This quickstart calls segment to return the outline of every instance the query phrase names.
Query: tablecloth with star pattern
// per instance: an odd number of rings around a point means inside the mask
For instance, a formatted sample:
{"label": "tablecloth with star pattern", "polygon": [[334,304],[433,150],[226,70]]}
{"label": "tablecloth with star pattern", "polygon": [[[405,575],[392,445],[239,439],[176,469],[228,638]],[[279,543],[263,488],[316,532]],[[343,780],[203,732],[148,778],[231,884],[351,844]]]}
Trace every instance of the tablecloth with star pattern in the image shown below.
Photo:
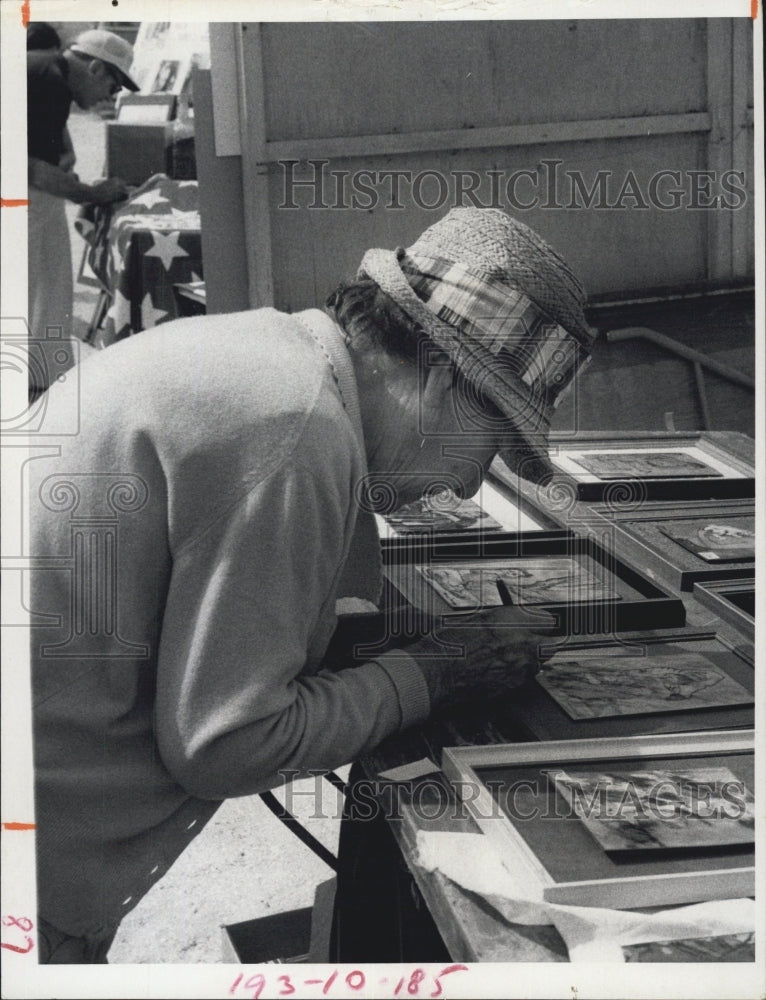
{"label": "tablecloth with star pattern", "polygon": [[151,177],[124,202],[104,208],[91,206],[76,220],[76,228],[89,243],[88,262],[97,279],[111,299],[104,323],[93,340],[95,346],[106,347],[128,336],[179,316],[173,286],[178,283],[200,281],[203,276],[197,181],[174,181],[161,173]]}

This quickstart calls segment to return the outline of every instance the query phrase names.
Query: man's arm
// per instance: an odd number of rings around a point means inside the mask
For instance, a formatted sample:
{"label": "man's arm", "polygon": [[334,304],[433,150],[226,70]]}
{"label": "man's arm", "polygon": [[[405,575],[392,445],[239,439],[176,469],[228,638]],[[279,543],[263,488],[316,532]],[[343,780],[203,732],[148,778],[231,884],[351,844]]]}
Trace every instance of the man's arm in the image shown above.
{"label": "man's arm", "polygon": [[65,126],[62,134],[62,141],[63,151],[58,164],[61,169],[67,172],[72,171],[76,163],[76,157],[68,127]]}
{"label": "man's arm", "polygon": [[119,178],[109,178],[94,184],[82,183],[76,175],[35,157],[28,157],[28,182],[30,186],[55,196],[69,200],[78,204],[89,203],[103,205],[122,200],[128,196],[128,186]]}

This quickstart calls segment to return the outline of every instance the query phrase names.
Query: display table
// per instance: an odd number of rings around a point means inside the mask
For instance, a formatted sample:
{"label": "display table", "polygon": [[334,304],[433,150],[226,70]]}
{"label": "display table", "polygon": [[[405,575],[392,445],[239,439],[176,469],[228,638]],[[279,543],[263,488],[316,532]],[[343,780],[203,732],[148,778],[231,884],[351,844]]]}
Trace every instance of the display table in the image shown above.
{"label": "display table", "polygon": [[[443,748],[555,740],[693,733],[745,730],[753,730],[753,703],[717,709],[708,705],[698,712],[668,703],[655,713],[572,720],[537,685],[531,684],[503,700],[449,712],[390,739],[360,761],[355,770],[342,832],[333,960],[372,961],[566,962],[570,958],[565,942],[552,924],[519,924],[506,919],[483,897],[422,862],[423,834],[447,834],[466,839],[465,852],[475,852],[479,826],[441,770]],[[727,664],[743,685],[752,693],[754,652],[751,631],[699,599],[692,579],[717,571],[690,567],[682,575],[668,562],[663,583],[683,604],[686,620],[682,628],[653,628],[594,639],[575,632],[573,648],[623,643],[644,645],[650,652],[661,644],[660,656],[673,654],[713,656],[711,663]],[[753,962],[754,934],[715,930],[674,940],[632,944],[624,948],[624,961]],[[565,510],[541,505],[539,495],[526,483],[508,495],[514,504],[547,525],[591,535],[601,501],[581,500],[567,493]],[[740,434],[708,432],[694,446],[721,450],[732,465],[753,468],[753,442]],[[355,622],[344,622],[350,647],[377,646],[382,635],[404,634],[395,621],[364,624],[360,615]],[[615,535],[615,556],[654,576],[654,558],[648,550],[624,546],[623,532]],[[380,806],[374,821],[362,810],[353,818],[351,806],[360,792],[368,798],[374,789]],[[668,499],[633,505],[626,499],[631,516],[647,517],[653,510],[667,517]],[[694,512],[708,503],[716,520],[728,515],[725,502],[691,496],[687,501]],[[751,502],[743,484],[731,515],[738,518]],[[660,435],[657,440],[669,450],[688,444],[683,436]],[[656,912],[667,914],[682,903],[665,904]],[[422,773],[407,770],[408,766],[426,761]],[[454,854],[462,858],[464,852],[452,842]],[[636,447],[629,435],[626,448]],[[618,509],[613,495],[611,513]]]}
{"label": "display table", "polygon": [[[376,926],[376,916],[364,899],[353,900],[357,885],[360,894],[369,893],[370,884],[376,887],[376,906],[386,913],[386,921],[396,918],[381,896],[387,883],[394,883],[396,872],[385,874],[380,845],[375,860],[364,853],[348,859],[354,877],[338,884],[353,897],[344,901],[355,921],[345,920],[346,936],[353,939],[344,941],[344,922],[341,914],[338,960],[352,961],[368,933],[371,948],[379,948],[379,938],[387,934],[389,942],[428,938],[418,921],[432,921],[451,960],[466,962],[568,962],[567,947],[553,925],[524,925],[509,923],[481,897],[466,890],[438,871],[428,871],[420,863],[417,841],[419,831],[462,835],[480,832],[468,809],[456,798],[454,788],[440,771],[401,781],[381,780],[381,773],[426,758],[439,765],[444,746],[474,746],[505,742],[524,742],[533,738],[518,714],[509,713],[501,703],[492,707],[451,713],[389,740],[360,762],[365,780],[378,790],[381,809],[412,880],[410,891],[417,894],[427,907],[428,917],[410,907],[402,917],[398,932]],[[754,936],[740,935],[729,938],[675,942],[675,961],[754,961]],[[713,626],[709,612],[690,597],[685,598],[689,631]],[[361,957],[375,961],[407,961],[415,956],[371,951]],[[655,949],[647,959],[638,948],[632,948],[625,961],[664,961]],[[718,630],[734,643],[741,642],[736,632],[723,625]],[[438,961],[444,957],[437,952],[419,956],[421,960]],[[408,895],[399,878],[396,894],[401,898]],[[358,824],[362,840],[368,837],[364,820]]]}
{"label": "display table", "polygon": [[177,318],[179,314],[173,286],[184,282],[199,281],[202,277],[201,237],[197,181],[174,181],[164,175],[159,174],[150,178],[124,202],[104,208],[88,206],[77,220],[76,227],[88,243],[87,261],[101,288],[108,305],[102,321],[95,323],[92,340],[96,346],[104,347],[163,322]]}

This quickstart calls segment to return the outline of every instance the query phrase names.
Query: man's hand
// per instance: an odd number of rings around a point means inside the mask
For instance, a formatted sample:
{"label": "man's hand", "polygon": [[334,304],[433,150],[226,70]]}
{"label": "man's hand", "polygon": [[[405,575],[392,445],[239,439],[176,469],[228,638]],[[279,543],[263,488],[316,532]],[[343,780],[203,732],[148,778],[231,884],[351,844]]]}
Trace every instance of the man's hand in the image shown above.
{"label": "man's hand", "polygon": [[106,205],[127,198],[130,192],[127,184],[119,178],[110,178],[91,184],[82,183],[74,171],[67,171],[37,158],[28,157],[28,181],[30,186],[55,196],[67,199],[78,204],[88,204]]}
{"label": "man's hand", "polygon": [[[433,707],[464,703],[472,700],[502,697],[538,672],[544,659],[540,654],[540,648],[550,633],[547,629],[531,630],[517,623],[508,608],[499,608],[465,618],[464,624],[453,624],[438,630],[439,643],[433,636],[428,636],[407,647],[407,651],[418,663],[424,673]],[[463,649],[446,655],[444,642]]]}
{"label": "man's hand", "polygon": [[104,205],[123,200],[127,198],[129,194],[129,189],[126,183],[118,178],[107,178],[90,186],[90,190],[86,200],[93,204],[100,205]]}

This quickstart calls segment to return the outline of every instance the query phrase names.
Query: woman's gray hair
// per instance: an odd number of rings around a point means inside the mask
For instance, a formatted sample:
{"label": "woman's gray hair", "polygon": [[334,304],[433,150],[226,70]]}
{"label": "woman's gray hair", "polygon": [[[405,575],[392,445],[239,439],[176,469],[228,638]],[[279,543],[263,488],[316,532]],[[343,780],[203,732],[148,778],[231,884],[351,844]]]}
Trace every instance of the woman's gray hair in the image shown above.
{"label": "woman's gray hair", "polygon": [[393,356],[411,361],[417,361],[422,343],[429,339],[422,327],[409,317],[375,281],[369,278],[356,278],[339,285],[326,301],[326,306],[345,333],[350,344],[360,350],[369,345],[381,347]]}

